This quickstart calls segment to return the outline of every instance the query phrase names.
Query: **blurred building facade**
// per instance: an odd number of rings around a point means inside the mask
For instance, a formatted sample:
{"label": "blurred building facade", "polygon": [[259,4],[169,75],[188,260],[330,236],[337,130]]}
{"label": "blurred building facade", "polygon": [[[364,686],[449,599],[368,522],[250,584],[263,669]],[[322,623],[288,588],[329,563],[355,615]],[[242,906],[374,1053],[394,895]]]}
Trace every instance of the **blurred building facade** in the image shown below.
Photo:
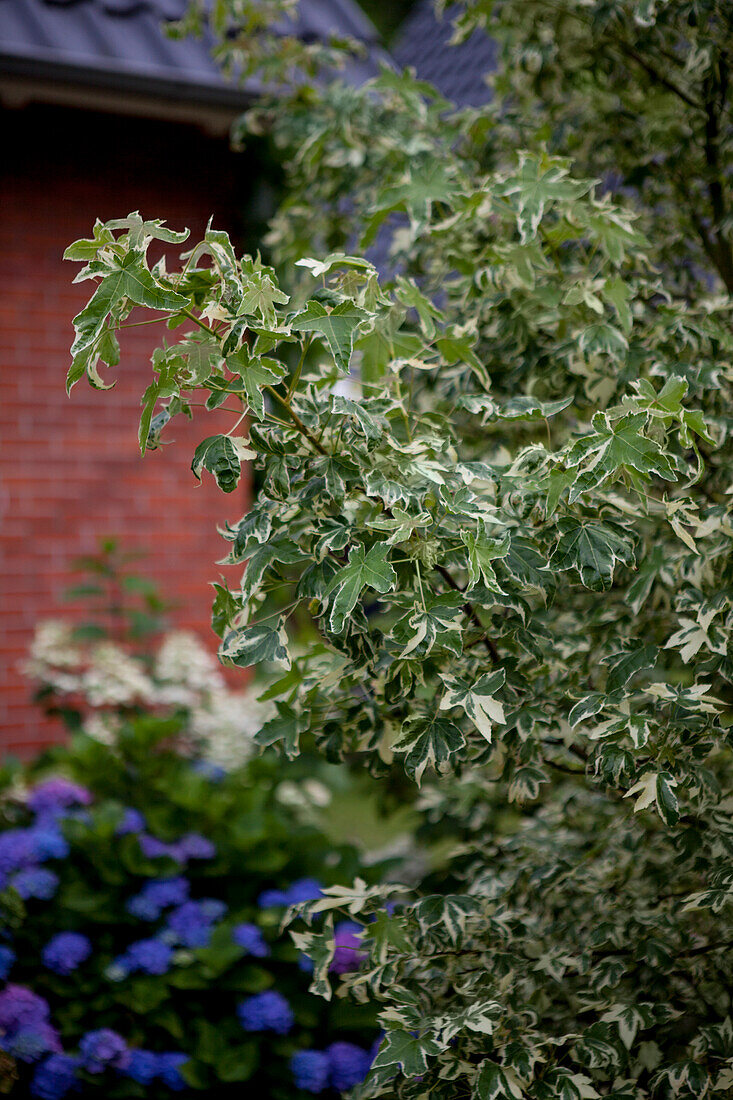
{"label": "blurred building facade", "polygon": [[[41,717],[20,667],[39,619],[69,614],[62,593],[73,582],[72,563],[78,555],[95,553],[100,537],[117,536],[125,548],[146,550],[145,569],[174,604],[173,623],[203,633],[209,618],[211,591],[225,547],[216,530],[217,523],[238,518],[247,507],[247,485],[225,498],[210,481],[194,483],[187,462],[198,438],[230,426],[209,413],[206,425],[175,424],[175,445],[140,458],[136,437],[140,395],[150,379],[150,353],[159,336],[154,326],[127,329],[113,398],[78,384],[69,400],[64,393],[72,319],[88,298],[89,284],[72,285],[76,268],[60,259],[67,243],[90,232],[95,218],[108,219],[136,210],[201,235],[211,214],[216,225],[237,234],[244,195],[256,196],[251,163],[229,151],[228,128],[257,91],[225,84],[212,61],[207,40],[170,41],[160,24],[181,14],[186,0],[0,0],[0,123],[4,148],[0,176],[0,252],[5,268],[0,325],[0,751],[29,755],[59,736]],[[374,43],[374,29],[350,0],[303,0],[298,30],[307,36],[344,32]],[[367,75],[370,65],[363,63],[353,79]]]}

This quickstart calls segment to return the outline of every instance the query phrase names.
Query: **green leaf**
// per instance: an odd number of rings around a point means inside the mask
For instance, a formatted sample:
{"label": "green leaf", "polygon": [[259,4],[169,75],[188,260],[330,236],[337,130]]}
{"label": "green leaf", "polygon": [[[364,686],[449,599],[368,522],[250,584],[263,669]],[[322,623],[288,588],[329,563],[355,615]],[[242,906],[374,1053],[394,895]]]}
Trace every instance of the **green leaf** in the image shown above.
{"label": "green leaf", "polygon": [[645,645],[637,640],[633,640],[624,650],[602,657],[602,663],[607,665],[609,669],[606,684],[607,693],[613,692],[625,686],[628,682],[637,672],[651,668],[655,665],[659,652],[658,648],[653,645]]}
{"label": "green leaf", "polygon": [[502,591],[491,563],[495,560],[506,557],[509,551],[509,537],[500,540],[491,538],[481,531],[477,534],[469,530],[463,530],[460,534],[461,539],[468,551],[467,562],[469,576],[471,587],[483,581],[484,585],[491,591],[501,593]]}
{"label": "green leaf", "polygon": [[309,721],[309,714],[297,711],[287,703],[278,700],[276,704],[277,710],[277,716],[266,722],[255,738],[258,744],[264,747],[268,747],[276,744],[281,746],[286,756],[290,759],[294,759],[299,753],[299,743],[300,735],[307,729]]}
{"label": "green leaf", "polygon": [[359,327],[370,315],[351,301],[344,301],[329,311],[318,301],[310,300],[304,310],[294,316],[290,321],[290,326],[294,331],[317,332],[326,338],[335,362],[341,372],[347,373],[354,344]]}
{"label": "green leaf", "polygon": [[74,319],[76,334],[71,350],[72,356],[77,355],[92,344],[100,334],[107,317],[114,306],[125,299],[157,311],[175,312],[189,305],[188,299],[177,293],[159,285],[145,266],[143,255],[134,251],[128,253],[120,264],[111,265],[88,304]]}
{"label": "green leaf", "polygon": [[350,554],[348,564],[337,572],[328,586],[327,593],[331,598],[331,607],[329,621],[330,628],[337,634],[343,631],[347,618],[356,605],[364,588],[369,587],[382,594],[389,592],[396,583],[396,575],[388,559],[390,548],[387,544],[376,544],[367,553],[362,545],[353,548]]}
{"label": "green leaf", "polygon": [[224,492],[229,493],[235,490],[239,482],[241,474],[241,460],[239,451],[231,438],[224,435],[215,435],[204,439],[196,448],[192,462],[191,468],[196,478],[200,481],[202,469],[206,469],[214,475],[218,485]]}
{"label": "green leaf", "polygon": [[460,706],[486,740],[491,742],[493,724],[506,722],[502,703],[494,698],[505,682],[505,673],[503,669],[481,676],[472,685],[453,677],[447,677],[443,680],[445,691],[440,703],[440,709],[445,710]]}
{"label": "green leaf", "polygon": [[229,370],[241,379],[249,408],[259,421],[264,419],[265,407],[262,389],[268,385],[276,385],[286,374],[285,366],[272,358],[251,356],[248,347],[244,344],[238,351],[227,356],[226,363]]}
{"label": "green leaf", "polygon": [[414,1077],[425,1073],[428,1068],[428,1058],[437,1055],[440,1051],[438,1044],[429,1038],[417,1038],[402,1030],[388,1030],[373,1063],[373,1070],[393,1067],[402,1071],[405,1077]]}
{"label": "green leaf", "polygon": [[498,1100],[498,1098],[509,1098],[509,1100],[521,1100],[524,1094],[516,1074],[510,1067],[502,1067],[488,1060],[484,1060],[481,1064],[476,1079],[472,1096],[472,1100]]}
{"label": "green leaf", "polygon": [[593,184],[589,181],[578,181],[570,177],[567,162],[545,155],[537,156],[527,153],[520,153],[518,169],[496,185],[495,194],[507,197],[516,214],[521,239],[524,244],[535,237],[547,206],[557,202],[569,202],[579,198],[588,192]]}
{"label": "green leaf", "polygon": [[582,522],[571,518],[560,520],[558,527],[560,537],[551,557],[551,564],[556,570],[565,571],[573,569],[578,572],[581,582],[587,588],[596,591],[611,587],[617,561],[630,566],[634,560],[634,552],[631,538],[624,529],[614,524],[595,521]]}
{"label": "green leaf", "polygon": [[276,630],[263,623],[231,631],[225,636],[219,649],[219,655],[223,664],[232,667],[246,667],[264,662],[272,662],[280,664],[289,669],[291,664],[287,646],[289,642],[282,621]]}
{"label": "green leaf", "polygon": [[451,756],[465,746],[465,738],[459,727],[452,722],[434,715],[423,714],[408,717],[402,727],[399,738],[393,747],[394,753],[405,754],[405,770],[420,784],[423,774],[427,767],[439,769],[450,760]]}

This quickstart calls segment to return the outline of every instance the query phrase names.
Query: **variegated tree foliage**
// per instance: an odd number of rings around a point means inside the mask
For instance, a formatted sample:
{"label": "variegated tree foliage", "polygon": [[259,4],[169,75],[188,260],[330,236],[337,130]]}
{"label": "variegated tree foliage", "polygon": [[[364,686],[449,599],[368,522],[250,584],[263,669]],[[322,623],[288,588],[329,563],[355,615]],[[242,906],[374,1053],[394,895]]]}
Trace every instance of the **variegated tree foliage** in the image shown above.
{"label": "variegated tree foliage", "polygon": [[[96,290],[77,320],[70,379],[105,385],[99,362],[117,365],[117,334],[136,305],[155,311],[169,331],[155,354],[139,435],[143,452],[164,442],[171,417],[231,409],[232,429],[203,439],[193,457],[193,472],[233,491],[247,459],[260,471],[261,489],[249,514],[225,528],[230,562],[243,566],[240,588],[217,587],[213,619],[225,664],[282,666],[268,693],[279,711],[259,737],[293,757],[306,730],[330,758],[347,757],[379,774],[403,769],[420,785],[425,815],[461,838],[444,894],[424,896],[356,884],[310,907],[343,911],[364,922],[369,961],[339,992],[381,1002],[386,1036],[363,1096],[555,1100],[729,1095],[733,1087],[732,964],[733,823],[731,721],[733,339],[730,300],[721,294],[678,296],[676,273],[664,266],[673,242],[680,266],[688,256],[683,238],[645,240],[631,206],[618,206],[562,159],[542,151],[517,153],[501,141],[508,126],[476,111],[457,113],[410,77],[386,72],[365,89],[308,86],[255,114],[289,153],[290,195],[271,232],[280,272],[235,253],[225,233],[213,228],[177,262],[147,264],[150,241],[181,245],[184,237],[136,215],[103,225],[67,251]],[[297,934],[316,959],[314,987],[328,996],[329,921]],[[311,640],[293,650],[288,626],[296,607],[312,618]],[[374,240],[393,249],[385,279],[363,255]],[[231,36],[225,49],[248,71],[257,66]],[[291,67],[297,47],[282,37],[283,61]],[[265,48],[269,77],[278,46]],[[399,903],[390,917],[383,906],[390,893]]]}

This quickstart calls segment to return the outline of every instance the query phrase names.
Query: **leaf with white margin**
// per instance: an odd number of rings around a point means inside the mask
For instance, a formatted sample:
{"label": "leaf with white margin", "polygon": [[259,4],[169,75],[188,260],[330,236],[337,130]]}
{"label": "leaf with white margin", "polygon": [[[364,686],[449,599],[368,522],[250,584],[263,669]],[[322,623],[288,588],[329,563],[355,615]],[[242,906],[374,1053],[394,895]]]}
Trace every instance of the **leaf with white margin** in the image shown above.
{"label": "leaf with white margin", "polygon": [[493,673],[483,675],[472,685],[451,677],[444,678],[444,683],[446,690],[441,700],[439,709],[445,710],[460,706],[485,739],[490,743],[493,725],[505,723],[505,716],[502,703],[494,697],[505,681],[505,671],[501,669]]}

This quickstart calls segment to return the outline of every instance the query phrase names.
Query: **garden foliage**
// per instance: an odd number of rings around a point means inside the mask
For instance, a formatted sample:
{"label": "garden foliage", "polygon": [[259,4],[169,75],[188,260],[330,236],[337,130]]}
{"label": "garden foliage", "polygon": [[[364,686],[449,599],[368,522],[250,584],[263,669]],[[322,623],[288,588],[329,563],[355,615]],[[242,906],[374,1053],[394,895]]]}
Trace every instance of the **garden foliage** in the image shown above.
{"label": "garden foliage", "polygon": [[[389,888],[330,889],[309,911],[337,910],[364,924],[370,964],[345,980],[355,1000],[380,1005],[385,1037],[362,1096],[579,1099],[726,1096],[733,1085],[731,1002],[732,710],[731,305],[714,266],[695,274],[707,250],[687,245],[685,214],[662,224],[640,194],[611,197],[597,179],[573,173],[553,103],[530,102],[526,85],[497,110],[457,112],[409,75],[386,71],[365,89],[308,86],[258,109],[249,120],[287,151],[290,194],[269,236],[281,276],[257,257],[240,257],[217,226],[175,260],[147,262],[149,245],[183,247],[185,235],[135,214],[102,224],[67,250],[95,291],[77,319],[68,384],[108,385],[100,363],[119,363],[118,334],[139,305],[166,324],[143,403],[140,449],[156,449],[175,415],[199,415],[199,403],[233,412],[230,432],[205,436],[191,457],[193,472],[233,491],[245,460],[253,462],[262,486],[250,513],[223,526],[231,563],[243,566],[239,587],[217,586],[213,617],[226,665],[280,668],[267,693],[278,709],[258,738],[294,757],[306,730],[330,759],[350,758],[383,775],[402,770],[419,785],[427,819],[451,823],[460,842],[443,893],[399,895],[391,917],[382,911]],[[705,43],[728,42],[716,3],[566,3],[594,27],[613,19],[698,64],[698,29],[679,40],[679,19],[704,27]],[[329,997],[330,935],[316,924],[296,939],[315,959],[314,988]],[[278,50],[288,73],[298,52],[291,39],[275,36],[262,52],[271,78]],[[292,645],[288,627],[293,609],[309,609],[314,633],[303,649]],[[642,133],[658,140],[661,175],[676,126],[659,116]],[[258,62],[234,32],[222,48],[252,71]],[[524,131],[537,128],[518,152],[514,123],[521,106]],[[729,235],[729,223],[703,215],[708,233]],[[519,3],[497,6],[517,32]],[[656,109],[641,82],[634,110]],[[241,19],[253,6],[239,0],[231,7]],[[557,80],[565,79],[558,31]],[[586,135],[588,169],[597,136]],[[214,17],[226,32],[225,6]]]}

